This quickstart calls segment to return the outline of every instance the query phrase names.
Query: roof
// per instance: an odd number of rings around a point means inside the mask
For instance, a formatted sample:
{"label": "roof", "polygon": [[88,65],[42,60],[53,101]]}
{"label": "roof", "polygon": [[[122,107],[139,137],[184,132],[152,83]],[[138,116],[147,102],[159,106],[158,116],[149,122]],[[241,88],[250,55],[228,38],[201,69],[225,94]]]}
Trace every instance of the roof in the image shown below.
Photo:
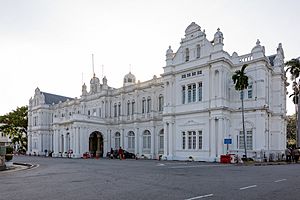
{"label": "roof", "polygon": [[73,98],[62,96],[48,93],[44,92],[40,92],[44,95],[45,99],[45,104],[46,104],[50,105],[54,103],[54,104],[58,104],[61,100],[61,102],[65,102],[67,99],[72,100],[73,100]]}
{"label": "roof", "polygon": [[274,60],[276,56],[276,54],[274,55],[268,56],[271,66],[274,66]]}

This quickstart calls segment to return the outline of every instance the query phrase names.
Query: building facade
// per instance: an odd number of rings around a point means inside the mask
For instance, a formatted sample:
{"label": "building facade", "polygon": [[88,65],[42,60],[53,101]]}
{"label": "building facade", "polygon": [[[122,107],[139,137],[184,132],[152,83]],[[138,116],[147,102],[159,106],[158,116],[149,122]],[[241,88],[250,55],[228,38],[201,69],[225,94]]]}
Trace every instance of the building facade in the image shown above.
{"label": "building facade", "polygon": [[[193,22],[185,29],[185,37],[181,40],[179,49],[174,53],[170,46],[166,53],[166,65],[162,75],[145,82],[136,82],[136,77],[130,73],[125,75],[123,87],[119,88],[111,88],[105,76],[101,81],[94,75],[90,81],[90,87],[88,92],[86,84],[82,85],[82,93],[80,98],[72,98],[41,92],[38,87],[29,102],[28,123],[28,154],[43,154],[47,151],[53,151],[53,156],[65,156],[69,151],[74,158],[82,157],[83,153],[88,152],[97,157],[105,156],[111,148],[116,149],[121,147],[140,156],[144,155],[150,158],[157,158],[161,155],[164,159],[175,160],[188,160],[191,156],[194,160],[209,161],[218,161],[221,154],[232,153],[242,155],[244,151],[244,144],[242,126],[240,93],[234,89],[234,85],[231,77],[242,65],[247,64],[246,74],[249,78],[249,86],[244,92],[246,143],[249,156],[258,159],[265,155],[282,152],[286,145],[286,88],[287,84],[284,68],[284,52],[280,43],[274,55],[266,56],[264,48],[258,40],[249,54],[239,56],[235,51],[232,55],[223,50],[223,33],[218,29],[212,40],[208,40],[205,33],[200,26]],[[224,144],[225,138],[230,144]]]}

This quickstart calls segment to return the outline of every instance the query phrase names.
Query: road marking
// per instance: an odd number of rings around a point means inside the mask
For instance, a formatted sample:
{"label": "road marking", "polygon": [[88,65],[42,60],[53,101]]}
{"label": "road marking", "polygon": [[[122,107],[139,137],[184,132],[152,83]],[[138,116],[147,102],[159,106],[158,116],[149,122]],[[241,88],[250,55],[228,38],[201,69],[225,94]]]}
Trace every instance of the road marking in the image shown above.
{"label": "road marking", "polygon": [[243,190],[251,188],[257,187],[257,185],[250,185],[252,186],[248,186],[241,188],[239,189],[242,190]]}
{"label": "road marking", "polygon": [[184,200],[192,200],[204,198],[208,197],[212,197],[214,195],[212,194],[206,194],[208,195],[204,195],[191,198],[187,199]]}
{"label": "road marking", "polygon": [[165,164],[163,164],[159,163],[159,164],[156,165],[158,166],[165,166]]}
{"label": "road marking", "polygon": [[168,168],[175,169],[186,168],[190,168],[205,167],[220,167],[229,166],[227,165],[190,165],[188,166],[178,166],[170,167]]}
{"label": "road marking", "polygon": [[288,180],[286,179],[281,179],[274,181],[276,183]]}

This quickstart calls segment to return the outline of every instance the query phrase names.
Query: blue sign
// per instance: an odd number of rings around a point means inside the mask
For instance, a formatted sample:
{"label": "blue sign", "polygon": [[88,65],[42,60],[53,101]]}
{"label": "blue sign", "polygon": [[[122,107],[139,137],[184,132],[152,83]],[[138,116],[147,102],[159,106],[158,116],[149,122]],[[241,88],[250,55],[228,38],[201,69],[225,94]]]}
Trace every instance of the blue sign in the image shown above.
{"label": "blue sign", "polygon": [[232,144],[232,139],[224,139],[224,144]]}

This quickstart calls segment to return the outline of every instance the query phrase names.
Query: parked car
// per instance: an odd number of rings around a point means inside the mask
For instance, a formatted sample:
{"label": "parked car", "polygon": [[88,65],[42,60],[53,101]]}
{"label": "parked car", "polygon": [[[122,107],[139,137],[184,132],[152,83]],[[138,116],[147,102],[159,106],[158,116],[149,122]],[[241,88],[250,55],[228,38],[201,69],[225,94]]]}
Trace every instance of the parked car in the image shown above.
{"label": "parked car", "polygon": [[[135,159],[136,157],[134,153],[131,153],[125,150],[123,150],[123,154],[126,159]],[[113,153],[113,158],[114,158],[118,159],[119,157],[119,155],[118,150],[114,150]],[[107,158],[111,158],[110,152],[107,152]]]}
{"label": "parked car", "polygon": [[136,157],[137,156],[133,153],[127,152],[129,151],[124,150],[124,153],[123,153],[125,157],[126,158],[130,158],[135,159]]}

